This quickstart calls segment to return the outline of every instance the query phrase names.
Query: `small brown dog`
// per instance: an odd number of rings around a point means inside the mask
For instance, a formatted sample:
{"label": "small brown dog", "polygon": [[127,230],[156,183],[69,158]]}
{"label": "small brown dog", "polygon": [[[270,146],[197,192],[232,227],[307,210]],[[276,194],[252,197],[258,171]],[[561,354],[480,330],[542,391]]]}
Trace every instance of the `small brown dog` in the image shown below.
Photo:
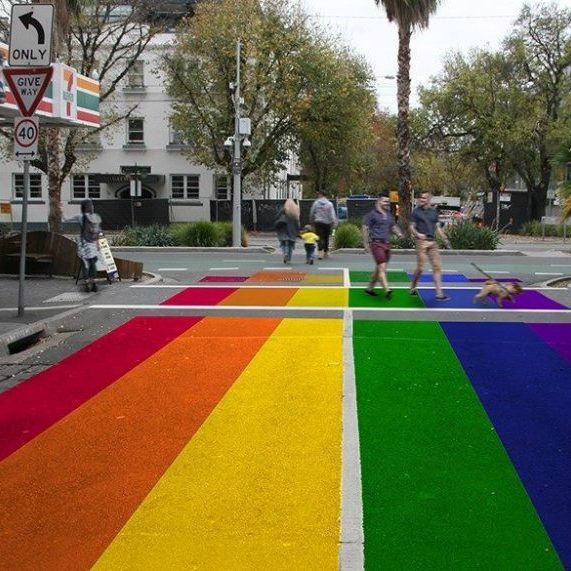
{"label": "small brown dog", "polygon": [[514,283],[500,284],[494,280],[487,280],[482,287],[481,291],[474,297],[474,302],[485,300],[487,301],[493,294],[496,298],[496,302],[499,307],[503,307],[503,303],[506,299],[513,303],[515,296],[522,292],[523,288],[519,283]]}

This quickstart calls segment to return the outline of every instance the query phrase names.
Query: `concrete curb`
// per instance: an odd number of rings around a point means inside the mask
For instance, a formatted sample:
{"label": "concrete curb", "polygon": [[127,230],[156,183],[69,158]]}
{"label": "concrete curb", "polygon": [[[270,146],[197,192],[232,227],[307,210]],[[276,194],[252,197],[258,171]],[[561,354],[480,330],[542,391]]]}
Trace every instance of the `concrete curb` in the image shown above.
{"label": "concrete curb", "polygon": [[182,253],[186,252],[193,253],[232,253],[249,254],[272,253],[277,249],[273,246],[265,245],[267,246],[235,247],[180,247],[172,246],[170,247],[132,246],[112,247],[112,253],[127,252],[151,252],[155,251],[168,252],[177,252]]}
{"label": "concrete curb", "polygon": [[82,305],[77,307],[50,317],[43,320],[28,324],[25,324],[1,335],[0,336],[0,356],[9,356],[9,346],[23,339],[39,334],[40,337],[48,337],[54,334],[57,330],[61,321],[67,318],[83,311],[89,306]]}
{"label": "concrete curb", "polygon": [[[440,254],[444,256],[456,255],[475,256],[487,255],[492,256],[513,256],[515,255],[522,256],[526,255],[517,250],[454,250],[440,249]],[[331,253],[356,254],[363,254],[370,255],[370,253],[366,252],[361,248],[343,248],[332,251]],[[416,250],[412,249],[392,249],[391,253],[394,256],[400,254],[410,255],[416,253]]]}

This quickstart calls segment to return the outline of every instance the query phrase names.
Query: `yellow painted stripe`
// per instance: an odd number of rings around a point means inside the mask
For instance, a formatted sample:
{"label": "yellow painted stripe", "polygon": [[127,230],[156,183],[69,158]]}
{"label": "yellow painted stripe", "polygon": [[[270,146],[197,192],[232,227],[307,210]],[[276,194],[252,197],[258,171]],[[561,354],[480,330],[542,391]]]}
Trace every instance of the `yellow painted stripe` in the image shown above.
{"label": "yellow painted stripe", "polygon": [[342,355],[342,320],[290,319],[282,322],[144,501],[96,564],[95,569],[147,569],[279,570],[306,569],[337,570],[340,510]]}
{"label": "yellow painted stripe", "polygon": [[344,288],[327,287],[329,288],[314,288],[308,289],[300,288],[288,303],[287,306],[332,307],[338,307],[343,308],[348,306],[348,290]]}
{"label": "yellow painted stripe", "polygon": [[343,284],[343,276],[337,275],[330,275],[310,274],[306,274],[306,275],[303,281],[307,283],[328,283]]}

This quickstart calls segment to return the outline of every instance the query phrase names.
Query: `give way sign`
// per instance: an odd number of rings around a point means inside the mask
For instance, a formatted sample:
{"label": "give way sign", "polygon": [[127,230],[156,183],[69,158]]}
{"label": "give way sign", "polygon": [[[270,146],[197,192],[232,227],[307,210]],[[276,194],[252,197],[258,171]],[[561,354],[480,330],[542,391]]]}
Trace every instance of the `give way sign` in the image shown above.
{"label": "give way sign", "polygon": [[53,75],[53,67],[45,68],[7,68],[3,69],[4,75],[20,111],[23,116],[32,116],[40,103]]}

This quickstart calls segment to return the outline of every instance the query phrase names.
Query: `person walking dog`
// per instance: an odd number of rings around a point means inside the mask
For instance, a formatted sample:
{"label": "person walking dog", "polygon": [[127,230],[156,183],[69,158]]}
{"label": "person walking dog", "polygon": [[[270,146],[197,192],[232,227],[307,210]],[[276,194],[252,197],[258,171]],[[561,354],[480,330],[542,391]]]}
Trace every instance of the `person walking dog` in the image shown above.
{"label": "person walking dog", "polygon": [[449,249],[451,247],[450,242],[438,222],[438,212],[431,204],[431,194],[427,192],[421,192],[419,199],[419,205],[412,211],[410,229],[416,240],[416,267],[410,289],[410,295],[418,295],[417,286],[423,271],[427,257],[432,268],[436,294],[435,299],[439,301],[447,301],[451,299],[442,289],[442,270],[438,244],[435,239],[439,235]]}
{"label": "person walking dog", "polygon": [[384,290],[385,299],[391,299],[393,291],[389,288],[386,271],[391,254],[390,236],[392,232],[402,237],[402,232],[395,222],[395,220],[390,210],[390,201],[387,196],[381,195],[378,198],[373,209],[364,217],[362,229],[365,250],[371,252],[375,262],[375,268],[365,291],[368,295],[375,296],[379,295],[374,290],[376,284],[379,280]]}

